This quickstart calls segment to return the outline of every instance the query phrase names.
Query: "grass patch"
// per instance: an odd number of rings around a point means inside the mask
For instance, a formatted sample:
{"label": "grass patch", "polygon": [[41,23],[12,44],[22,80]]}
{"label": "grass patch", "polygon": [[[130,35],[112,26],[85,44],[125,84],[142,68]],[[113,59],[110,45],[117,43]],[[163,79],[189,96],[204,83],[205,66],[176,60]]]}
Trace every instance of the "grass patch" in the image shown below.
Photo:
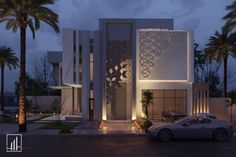
{"label": "grass patch", "polygon": [[71,133],[71,129],[74,129],[78,124],[79,126],[79,122],[68,122],[57,121],[49,123],[42,127],[42,129],[59,129],[60,131],[60,133]]}
{"label": "grass patch", "polygon": [[3,120],[4,123],[16,123],[16,120],[10,117],[5,117]]}

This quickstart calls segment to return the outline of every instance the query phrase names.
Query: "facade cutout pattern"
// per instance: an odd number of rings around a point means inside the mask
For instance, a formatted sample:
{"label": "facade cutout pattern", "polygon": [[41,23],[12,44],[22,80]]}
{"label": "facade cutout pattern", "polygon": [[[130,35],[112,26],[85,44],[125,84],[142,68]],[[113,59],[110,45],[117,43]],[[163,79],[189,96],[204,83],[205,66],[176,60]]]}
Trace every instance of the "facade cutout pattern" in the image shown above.
{"label": "facade cutout pattern", "polygon": [[154,66],[156,60],[159,59],[162,53],[165,53],[170,45],[171,44],[178,44],[178,36],[177,36],[170,32],[158,31],[149,31],[145,30],[143,31],[139,31],[139,64],[140,72],[144,79],[148,79],[149,76],[151,72],[151,70]]}
{"label": "facade cutout pattern", "polygon": [[115,93],[115,90],[119,88],[123,85],[126,84],[130,84],[132,76],[132,62],[131,55],[129,55],[131,44],[130,42],[126,41],[110,41],[108,44],[108,52],[113,52],[112,55],[107,54],[107,63],[106,82],[106,88],[107,92],[106,93],[107,101],[110,102]]}

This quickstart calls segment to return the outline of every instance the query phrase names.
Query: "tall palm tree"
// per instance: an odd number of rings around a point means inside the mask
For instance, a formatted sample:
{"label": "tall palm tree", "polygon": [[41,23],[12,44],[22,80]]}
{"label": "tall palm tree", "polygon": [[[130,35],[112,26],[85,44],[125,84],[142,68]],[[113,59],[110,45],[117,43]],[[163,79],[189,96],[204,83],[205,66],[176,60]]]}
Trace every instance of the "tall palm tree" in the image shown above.
{"label": "tall palm tree", "polygon": [[9,69],[10,70],[12,70],[13,67],[15,70],[18,65],[18,59],[13,52],[13,51],[10,47],[2,46],[0,48],[0,59],[1,75],[1,110],[4,114],[4,70],[6,65]]}
{"label": "tall palm tree", "polygon": [[229,33],[229,29],[228,28],[224,26],[222,29],[222,32],[220,32],[216,31],[214,35],[210,37],[209,42],[206,46],[206,50],[205,48],[206,53],[210,60],[214,59],[218,62],[221,62],[223,59],[224,77],[224,97],[227,97],[227,89],[228,75],[228,71],[227,67],[228,63],[228,58],[229,56],[236,57],[236,32],[232,33]]}
{"label": "tall palm tree", "polygon": [[236,26],[236,2],[235,0],[232,4],[226,7],[226,10],[229,10],[229,13],[225,16],[222,18],[227,21],[226,24],[226,25],[230,31],[231,30],[234,29]]}
{"label": "tall palm tree", "polygon": [[40,23],[41,21],[47,24],[53,28],[55,32],[59,32],[58,21],[58,15],[47,7],[47,5],[51,5],[55,3],[55,0],[0,0],[0,22],[6,22],[6,29],[12,29],[13,33],[20,29],[20,67],[19,90],[19,119],[18,117],[19,125],[19,132],[26,132],[26,123],[25,100],[25,74],[26,52],[26,33],[27,27],[30,29],[35,39],[35,33],[40,27]]}

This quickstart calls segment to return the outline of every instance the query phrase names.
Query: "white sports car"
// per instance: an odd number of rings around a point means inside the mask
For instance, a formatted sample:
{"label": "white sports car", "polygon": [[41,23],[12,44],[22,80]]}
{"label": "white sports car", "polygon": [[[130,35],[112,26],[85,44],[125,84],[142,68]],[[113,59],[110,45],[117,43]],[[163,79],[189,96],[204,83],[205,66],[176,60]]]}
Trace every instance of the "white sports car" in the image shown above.
{"label": "white sports car", "polygon": [[178,120],[173,122],[174,123],[159,123],[155,124],[148,128],[148,133],[152,136],[162,141],[169,141],[172,139],[197,139],[212,138],[218,141],[223,141],[227,139],[228,137],[232,137],[233,133],[233,125],[230,123],[222,121],[217,119],[213,119],[205,116],[188,116],[186,117]]}

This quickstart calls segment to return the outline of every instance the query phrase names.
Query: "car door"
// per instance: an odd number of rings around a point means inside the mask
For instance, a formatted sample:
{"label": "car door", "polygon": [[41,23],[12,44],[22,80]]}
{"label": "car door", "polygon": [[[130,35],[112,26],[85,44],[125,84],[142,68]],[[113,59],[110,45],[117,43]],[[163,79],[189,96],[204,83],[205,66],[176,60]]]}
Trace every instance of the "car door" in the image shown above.
{"label": "car door", "polygon": [[199,122],[198,133],[199,138],[208,138],[212,137],[212,133],[214,129],[213,124],[212,126],[212,121],[211,119],[206,117],[201,117],[203,118],[199,118]]}
{"label": "car door", "polygon": [[197,130],[198,126],[197,125],[198,121],[197,120],[193,118],[194,119],[190,119],[180,124],[178,124],[178,127],[177,125],[174,131],[174,134],[175,138],[185,139],[186,138],[196,138],[197,134]]}

